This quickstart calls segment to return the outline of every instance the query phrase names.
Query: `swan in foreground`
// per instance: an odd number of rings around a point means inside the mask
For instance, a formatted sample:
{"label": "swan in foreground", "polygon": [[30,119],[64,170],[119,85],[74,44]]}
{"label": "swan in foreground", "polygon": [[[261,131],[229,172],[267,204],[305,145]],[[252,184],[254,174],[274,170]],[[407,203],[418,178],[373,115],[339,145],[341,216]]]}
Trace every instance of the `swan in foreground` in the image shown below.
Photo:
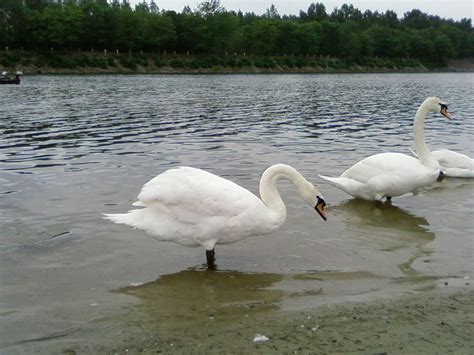
{"label": "swan in foreground", "polygon": [[[437,159],[438,163],[439,163],[442,174],[449,177],[468,178],[474,178],[474,159],[470,158],[469,156],[446,149],[442,149],[440,150],[432,151],[433,156]],[[412,152],[416,157],[416,153],[412,151]]]}
{"label": "swan in foreground", "polygon": [[132,205],[143,207],[124,214],[105,214],[105,218],[120,224],[124,224],[143,230],[154,239],[173,242],[190,247],[202,246],[206,249],[207,266],[214,269],[214,245],[233,243],[248,237],[268,234],[282,225],[286,218],[286,208],[277,189],[277,182],[281,179],[286,179],[293,184],[304,201],[311,205],[322,218],[326,221],[324,198],[320,191],[303,177],[297,170],[290,166],[282,164],[276,164],[265,170],[261,178],[259,187],[261,199],[242,187],[228,180],[202,170],[190,167],[182,167],[168,170],[157,176],[144,185],[138,196],[138,201]]}
{"label": "swan in foreground", "polygon": [[436,97],[432,97],[425,100],[419,107],[415,116],[413,125],[415,150],[419,159],[400,153],[380,153],[365,158],[348,169],[339,177],[332,177],[320,176],[331,184],[353,196],[367,200],[374,200],[380,202],[385,198],[389,201],[393,197],[411,193],[416,194],[418,189],[428,186],[435,182],[440,175],[440,165],[425,142],[424,133],[424,126],[426,115],[430,112],[440,113],[450,119],[447,106],[443,101]]}

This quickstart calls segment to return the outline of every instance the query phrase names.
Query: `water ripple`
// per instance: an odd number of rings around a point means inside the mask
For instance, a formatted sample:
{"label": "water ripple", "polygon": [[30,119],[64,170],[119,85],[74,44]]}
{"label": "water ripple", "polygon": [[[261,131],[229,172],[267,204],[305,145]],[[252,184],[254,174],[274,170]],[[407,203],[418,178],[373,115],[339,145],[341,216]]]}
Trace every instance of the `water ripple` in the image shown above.
{"label": "water ripple", "polygon": [[[368,154],[383,147],[401,150],[410,145],[412,118],[420,102],[430,94],[444,97],[456,113],[453,123],[430,117],[427,123],[427,139],[437,145],[446,145],[473,153],[469,138],[474,133],[472,100],[464,99],[473,96],[472,74],[419,74],[413,75],[395,74],[391,75],[327,75],[235,76],[49,76],[29,77],[22,86],[13,91],[2,87],[0,132],[2,139],[0,150],[1,170],[18,170],[65,166],[65,162],[100,153],[120,155],[147,154],[161,144],[183,144],[212,142],[267,140],[269,145],[277,147],[291,147],[296,139],[296,145],[317,146],[319,150],[328,143],[336,151],[366,150]],[[346,147],[349,140],[352,146]]]}

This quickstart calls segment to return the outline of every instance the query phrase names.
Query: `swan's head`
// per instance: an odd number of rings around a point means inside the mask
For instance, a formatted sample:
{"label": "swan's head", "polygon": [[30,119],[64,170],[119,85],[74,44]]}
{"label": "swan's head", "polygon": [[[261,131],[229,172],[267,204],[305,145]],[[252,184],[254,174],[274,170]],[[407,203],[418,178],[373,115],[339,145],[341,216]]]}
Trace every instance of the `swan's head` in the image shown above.
{"label": "swan's head", "polygon": [[314,208],[316,212],[320,215],[323,220],[327,220],[325,209],[326,204],[324,198],[322,194],[315,186],[308,182],[302,191],[300,191],[303,198],[310,206]]}
{"label": "swan's head", "polygon": [[423,106],[426,106],[428,110],[429,111],[437,113],[441,113],[445,118],[451,119],[450,115],[449,114],[447,105],[444,101],[437,97],[433,97],[426,99],[423,104]]}

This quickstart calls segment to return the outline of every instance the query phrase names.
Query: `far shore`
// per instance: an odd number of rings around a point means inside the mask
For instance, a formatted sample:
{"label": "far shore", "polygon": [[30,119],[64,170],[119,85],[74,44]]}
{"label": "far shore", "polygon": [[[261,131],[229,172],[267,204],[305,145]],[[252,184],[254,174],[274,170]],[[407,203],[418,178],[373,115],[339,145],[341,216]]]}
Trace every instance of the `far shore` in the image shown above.
{"label": "far shore", "polygon": [[87,52],[37,53],[18,51],[1,51],[0,56],[0,71],[7,71],[11,74],[20,70],[24,75],[53,74],[73,74],[84,75],[107,74],[244,74],[304,74],[359,73],[405,73],[474,72],[474,58],[470,59],[451,60],[444,63],[424,63],[416,59],[405,58],[395,59],[373,57],[360,59],[356,61],[342,58],[318,56],[262,56],[230,55],[188,55],[172,54],[164,55],[135,53],[131,54],[117,54],[94,52]]}

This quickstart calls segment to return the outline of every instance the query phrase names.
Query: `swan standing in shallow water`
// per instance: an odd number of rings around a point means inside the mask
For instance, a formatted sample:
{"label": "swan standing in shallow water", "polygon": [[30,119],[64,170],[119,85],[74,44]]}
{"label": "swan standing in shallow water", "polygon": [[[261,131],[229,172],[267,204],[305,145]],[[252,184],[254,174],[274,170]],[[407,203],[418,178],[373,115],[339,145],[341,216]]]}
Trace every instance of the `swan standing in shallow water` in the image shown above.
{"label": "swan standing in shallow water", "polygon": [[419,107],[415,116],[413,125],[415,150],[419,159],[400,153],[381,153],[367,157],[346,170],[339,178],[320,176],[331,184],[353,196],[367,200],[382,201],[385,197],[388,201],[393,197],[411,193],[417,193],[418,189],[428,186],[435,182],[440,175],[440,165],[425,142],[424,133],[424,122],[428,112],[437,112],[450,119],[446,104],[438,98],[432,97],[425,100]]}
{"label": "swan standing in shallow water", "polygon": [[296,188],[300,196],[317,211],[322,218],[326,220],[324,199],[320,191],[309,182],[293,167],[282,164],[277,164],[266,169],[261,178],[259,187],[261,199],[242,187],[228,180],[202,170],[190,167],[182,167],[168,170],[154,178],[144,185],[138,197],[138,201],[132,205],[145,208],[132,210],[124,214],[106,214],[105,218],[120,224],[125,224],[142,230],[155,239],[163,241],[170,241],[190,247],[202,246],[206,249],[207,266],[214,269],[214,245],[233,243],[248,237],[268,234],[282,225],[286,218],[286,208],[277,189],[277,182],[281,179],[289,180]]}

